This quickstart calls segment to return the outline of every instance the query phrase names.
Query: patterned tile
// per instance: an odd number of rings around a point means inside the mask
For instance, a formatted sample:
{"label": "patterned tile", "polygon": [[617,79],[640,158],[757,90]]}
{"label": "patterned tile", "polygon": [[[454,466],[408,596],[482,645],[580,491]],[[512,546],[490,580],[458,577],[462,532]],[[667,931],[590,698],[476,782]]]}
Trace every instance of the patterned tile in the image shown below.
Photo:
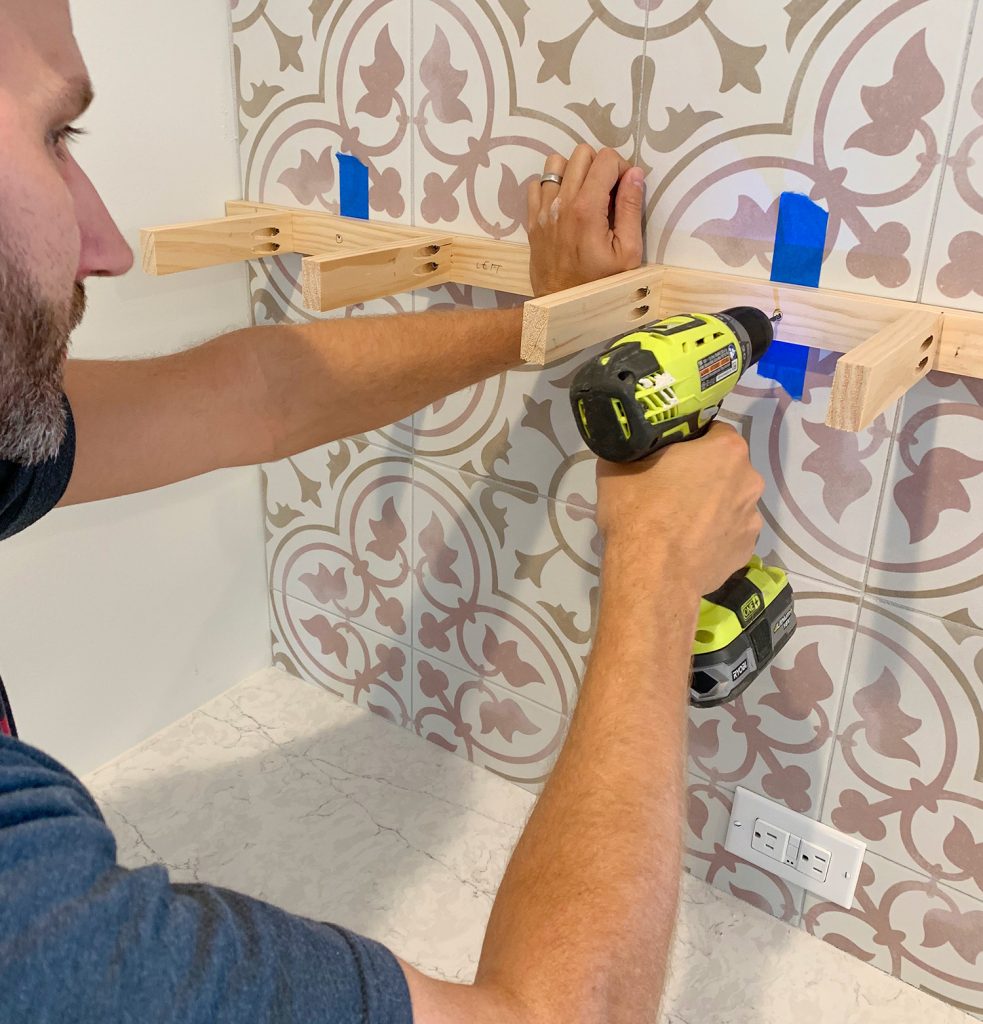
{"label": "patterned tile", "polygon": [[983,665],[983,633],[872,602],[864,602],[822,820],[867,842],[871,850],[960,890],[976,899],[983,898]]}
{"label": "patterned tile", "polygon": [[717,785],[732,788],[740,784],[802,813],[817,817],[823,782],[833,753],[834,729],[846,679],[849,638],[857,620],[858,600],[853,594],[792,576],[791,583],[796,596],[797,632],[769,668],[738,700],[713,709],[690,710],[690,769]]}
{"label": "patterned tile", "polygon": [[972,5],[942,0],[886,5],[880,0],[859,0],[849,5],[763,0],[749,19],[742,4],[693,7],[694,17],[679,19],[674,3],[651,12],[647,56],[654,64],[642,158],[654,171],[649,203],[649,257],[652,261],[768,277],[780,194],[788,190],[807,193],[831,212],[824,286],[917,298],[941,170],[940,166],[954,107]]}
{"label": "patterned tile", "polygon": [[883,417],[859,434],[829,429],[824,425],[837,356],[815,351],[810,354],[802,401],[793,401],[779,386],[751,371],[725,403],[723,417],[743,433],[750,447],[752,462],[766,479],[766,490],[760,506],[766,524],[757,548],[764,558],[797,574],[860,591],[870,554],[878,505],[890,447],[890,428]]}
{"label": "patterned tile", "polygon": [[409,221],[407,200],[411,153],[409,105],[410,87],[404,43],[410,36],[410,6],[397,0],[379,0],[367,5],[333,5],[319,0],[301,6],[286,0],[240,0],[233,11],[233,29],[240,107],[245,196],[256,201],[313,207],[339,213],[337,154],[351,154],[370,166],[370,209],[386,219]]}
{"label": "patterned tile", "polygon": [[408,644],[410,638],[412,594],[412,461],[358,441],[340,441],[265,467],[268,541],[267,555],[271,587]]}
{"label": "patterned tile", "polygon": [[945,173],[945,177],[927,269],[923,301],[979,310],[983,291],[983,259],[983,239],[979,219],[983,211],[983,169],[980,144],[983,134],[983,14],[977,6],[975,23]]}
{"label": "patterned tile", "polygon": [[[420,412],[414,419],[415,455],[451,468],[483,476],[502,484],[535,491],[548,497],[589,506],[596,500],[595,471],[596,460],[584,445],[577,430],[567,395],[573,376],[588,355],[582,352],[545,368],[524,367],[477,384]],[[452,305],[488,308],[508,299],[482,290],[444,287],[420,298],[431,309]]]}
{"label": "patterned tile", "polygon": [[802,889],[728,852],[724,847],[733,801],[733,791],[722,788],[692,773],[689,778],[687,792],[687,827],[684,866],[687,872],[781,920],[794,924],[798,922],[803,896]]}
{"label": "patterned tile", "polygon": [[593,631],[597,586],[596,526],[579,507],[549,501],[530,491],[503,488],[480,478],[418,462],[414,490],[415,583],[413,646],[422,656],[439,658],[484,681],[495,683],[562,714],[568,713],[575,699]]}
{"label": "patterned tile", "polygon": [[421,737],[528,789],[539,790],[545,782],[560,750],[568,722],[565,717],[526,698],[513,689],[489,683],[478,673],[468,672],[415,651],[413,679],[413,726]]}
{"label": "patterned tile", "polygon": [[983,1014],[983,904],[868,851],[861,875],[852,912],[806,893],[802,927],[811,933],[866,962],[972,1014]]}
{"label": "patterned tile", "polygon": [[336,695],[373,712],[401,727],[407,727],[411,724],[412,688],[412,652],[409,647],[395,642],[388,637],[278,591],[273,591],[271,615],[273,664],[298,677],[317,683]]}
{"label": "patterned tile", "polygon": [[[554,150],[568,155],[578,142],[613,146],[629,158],[636,148],[644,27],[648,5],[626,0],[601,4],[588,0],[532,4],[472,5],[416,0],[414,47],[419,63],[415,92],[418,133],[414,157],[416,218],[419,225],[452,225],[459,229],[525,242],[527,181],[542,172],[545,159]],[[417,454],[503,482],[535,486],[540,493],[563,500],[593,490],[593,471],[584,472],[585,453],[570,412],[566,392],[570,377],[584,357],[578,356],[543,371],[517,370],[446,399],[417,417],[414,429]],[[479,307],[512,300],[453,286],[427,301]]]}
{"label": "patterned tile", "polygon": [[[240,132],[244,196],[252,200],[337,213],[340,209],[338,153],[355,155],[370,168],[370,217],[409,224],[410,171],[412,147],[408,112],[410,87],[402,41],[409,38],[410,6],[394,0],[334,8],[322,2],[299,6],[284,0],[238,0],[232,12],[237,77],[240,100]],[[250,264],[250,286],[256,323],[310,322],[360,314],[382,315],[412,310],[412,295],[402,295],[325,314],[313,314],[302,306],[301,257],[289,255]],[[368,435],[376,443],[396,448],[411,439],[411,423],[407,421]]]}
{"label": "patterned tile", "polygon": [[563,3],[459,4],[442,0],[415,0],[413,45],[417,63],[414,91],[417,142],[414,155],[417,224],[447,224],[463,230],[523,241],[526,213],[525,185],[532,176],[540,174],[546,157],[554,150],[566,154],[579,142],[616,146],[628,157],[632,152],[639,106],[635,81],[642,52],[646,5],[630,0],[616,0],[602,5],[591,0],[567,0]]}
{"label": "patterned tile", "polygon": [[983,629],[983,482],[983,391],[982,381],[933,373],[905,396],[868,580],[868,594]]}

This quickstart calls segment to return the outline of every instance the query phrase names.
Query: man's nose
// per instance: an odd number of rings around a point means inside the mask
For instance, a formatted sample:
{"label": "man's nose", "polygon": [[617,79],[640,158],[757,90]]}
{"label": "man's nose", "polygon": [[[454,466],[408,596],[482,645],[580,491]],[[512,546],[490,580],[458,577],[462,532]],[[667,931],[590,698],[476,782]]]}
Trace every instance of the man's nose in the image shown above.
{"label": "man's nose", "polygon": [[76,163],[72,169],[72,187],[81,242],[80,259],[77,281],[93,276],[113,277],[124,275],[132,268],[134,261],[133,253],[89,178]]}

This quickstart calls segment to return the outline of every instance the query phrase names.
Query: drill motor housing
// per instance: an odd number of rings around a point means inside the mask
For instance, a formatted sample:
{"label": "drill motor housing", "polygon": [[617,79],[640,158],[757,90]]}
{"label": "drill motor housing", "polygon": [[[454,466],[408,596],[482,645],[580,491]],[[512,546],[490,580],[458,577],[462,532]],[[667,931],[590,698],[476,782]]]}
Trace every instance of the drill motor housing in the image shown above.
{"label": "drill motor housing", "polygon": [[[574,379],[570,395],[575,421],[586,444],[599,458],[624,464],[650,456],[671,444],[703,436],[742,375],[764,355],[774,338],[773,320],[755,307],[736,307],[717,314],[687,314],[671,317],[627,335],[583,366]],[[786,574],[780,569],[767,567],[756,556],[749,566],[735,574],[717,592],[702,598],[690,688],[691,705],[710,708],[739,697],[788,642],[796,627],[793,596]]]}

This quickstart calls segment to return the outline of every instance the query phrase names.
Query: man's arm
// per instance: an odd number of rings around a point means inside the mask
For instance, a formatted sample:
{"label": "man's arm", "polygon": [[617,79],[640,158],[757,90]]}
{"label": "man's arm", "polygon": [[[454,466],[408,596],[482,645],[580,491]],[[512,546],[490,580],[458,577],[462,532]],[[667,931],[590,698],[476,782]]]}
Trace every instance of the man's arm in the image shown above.
{"label": "man's arm", "polygon": [[404,316],[331,320],[312,324],[249,328],[226,335],[186,352],[156,359],[124,361],[69,361],[66,373],[66,389],[77,425],[76,467],[61,506],[147,490],[222,468],[274,461],[324,443],[395,422],[442,397],[506,369],[520,361],[521,309],[486,311],[458,311]]}
{"label": "man's arm", "polygon": [[[711,592],[750,558],[762,522],[756,508],[764,483],[748,462],[746,445],[731,428],[717,425],[704,440],[677,446],[651,464],[601,469],[599,523],[606,538],[598,632],[570,731],[558,762],[513,855],[493,909],[474,986],[455,986],[431,980],[405,965],[417,1024],[636,1024],[657,1019],[676,915],[682,844],[686,728],[691,648],[701,593]],[[700,489],[678,487],[680,480],[699,478]]]}
{"label": "man's arm", "polygon": [[[233,332],[192,350],[155,360],[69,362],[65,386],[77,421],[76,468],[62,504],[74,504],[151,489],[221,468],[273,461],[328,442],[392,423],[447,395],[519,363],[522,313],[516,309],[329,320],[312,324],[254,328]],[[551,155],[545,169],[563,175],[563,186],[533,184],[529,196],[531,276],[536,295],[546,294],[638,267],[642,254],[642,171],[631,169],[614,151],[579,146],[569,161]]]}

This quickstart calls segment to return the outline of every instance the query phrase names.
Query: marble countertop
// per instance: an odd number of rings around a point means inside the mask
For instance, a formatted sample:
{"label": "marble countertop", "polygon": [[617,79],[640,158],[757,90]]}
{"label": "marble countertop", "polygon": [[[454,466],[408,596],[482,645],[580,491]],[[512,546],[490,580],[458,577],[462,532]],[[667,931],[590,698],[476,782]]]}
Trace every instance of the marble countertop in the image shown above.
{"label": "marble countertop", "polygon": [[[473,978],[485,926],[506,861],[535,800],[531,794],[305,682],[271,668],[252,677],[86,778],[118,840],[121,860],[128,867],[164,862],[175,881],[201,881],[236,889],[315,919],[331,920],[380,941],[425,972],[464,982]],[[781,1024],[787,1022],[964,1024],[972,1019],[828,945],[686,875],[663,1019],[670,1024]]]}

